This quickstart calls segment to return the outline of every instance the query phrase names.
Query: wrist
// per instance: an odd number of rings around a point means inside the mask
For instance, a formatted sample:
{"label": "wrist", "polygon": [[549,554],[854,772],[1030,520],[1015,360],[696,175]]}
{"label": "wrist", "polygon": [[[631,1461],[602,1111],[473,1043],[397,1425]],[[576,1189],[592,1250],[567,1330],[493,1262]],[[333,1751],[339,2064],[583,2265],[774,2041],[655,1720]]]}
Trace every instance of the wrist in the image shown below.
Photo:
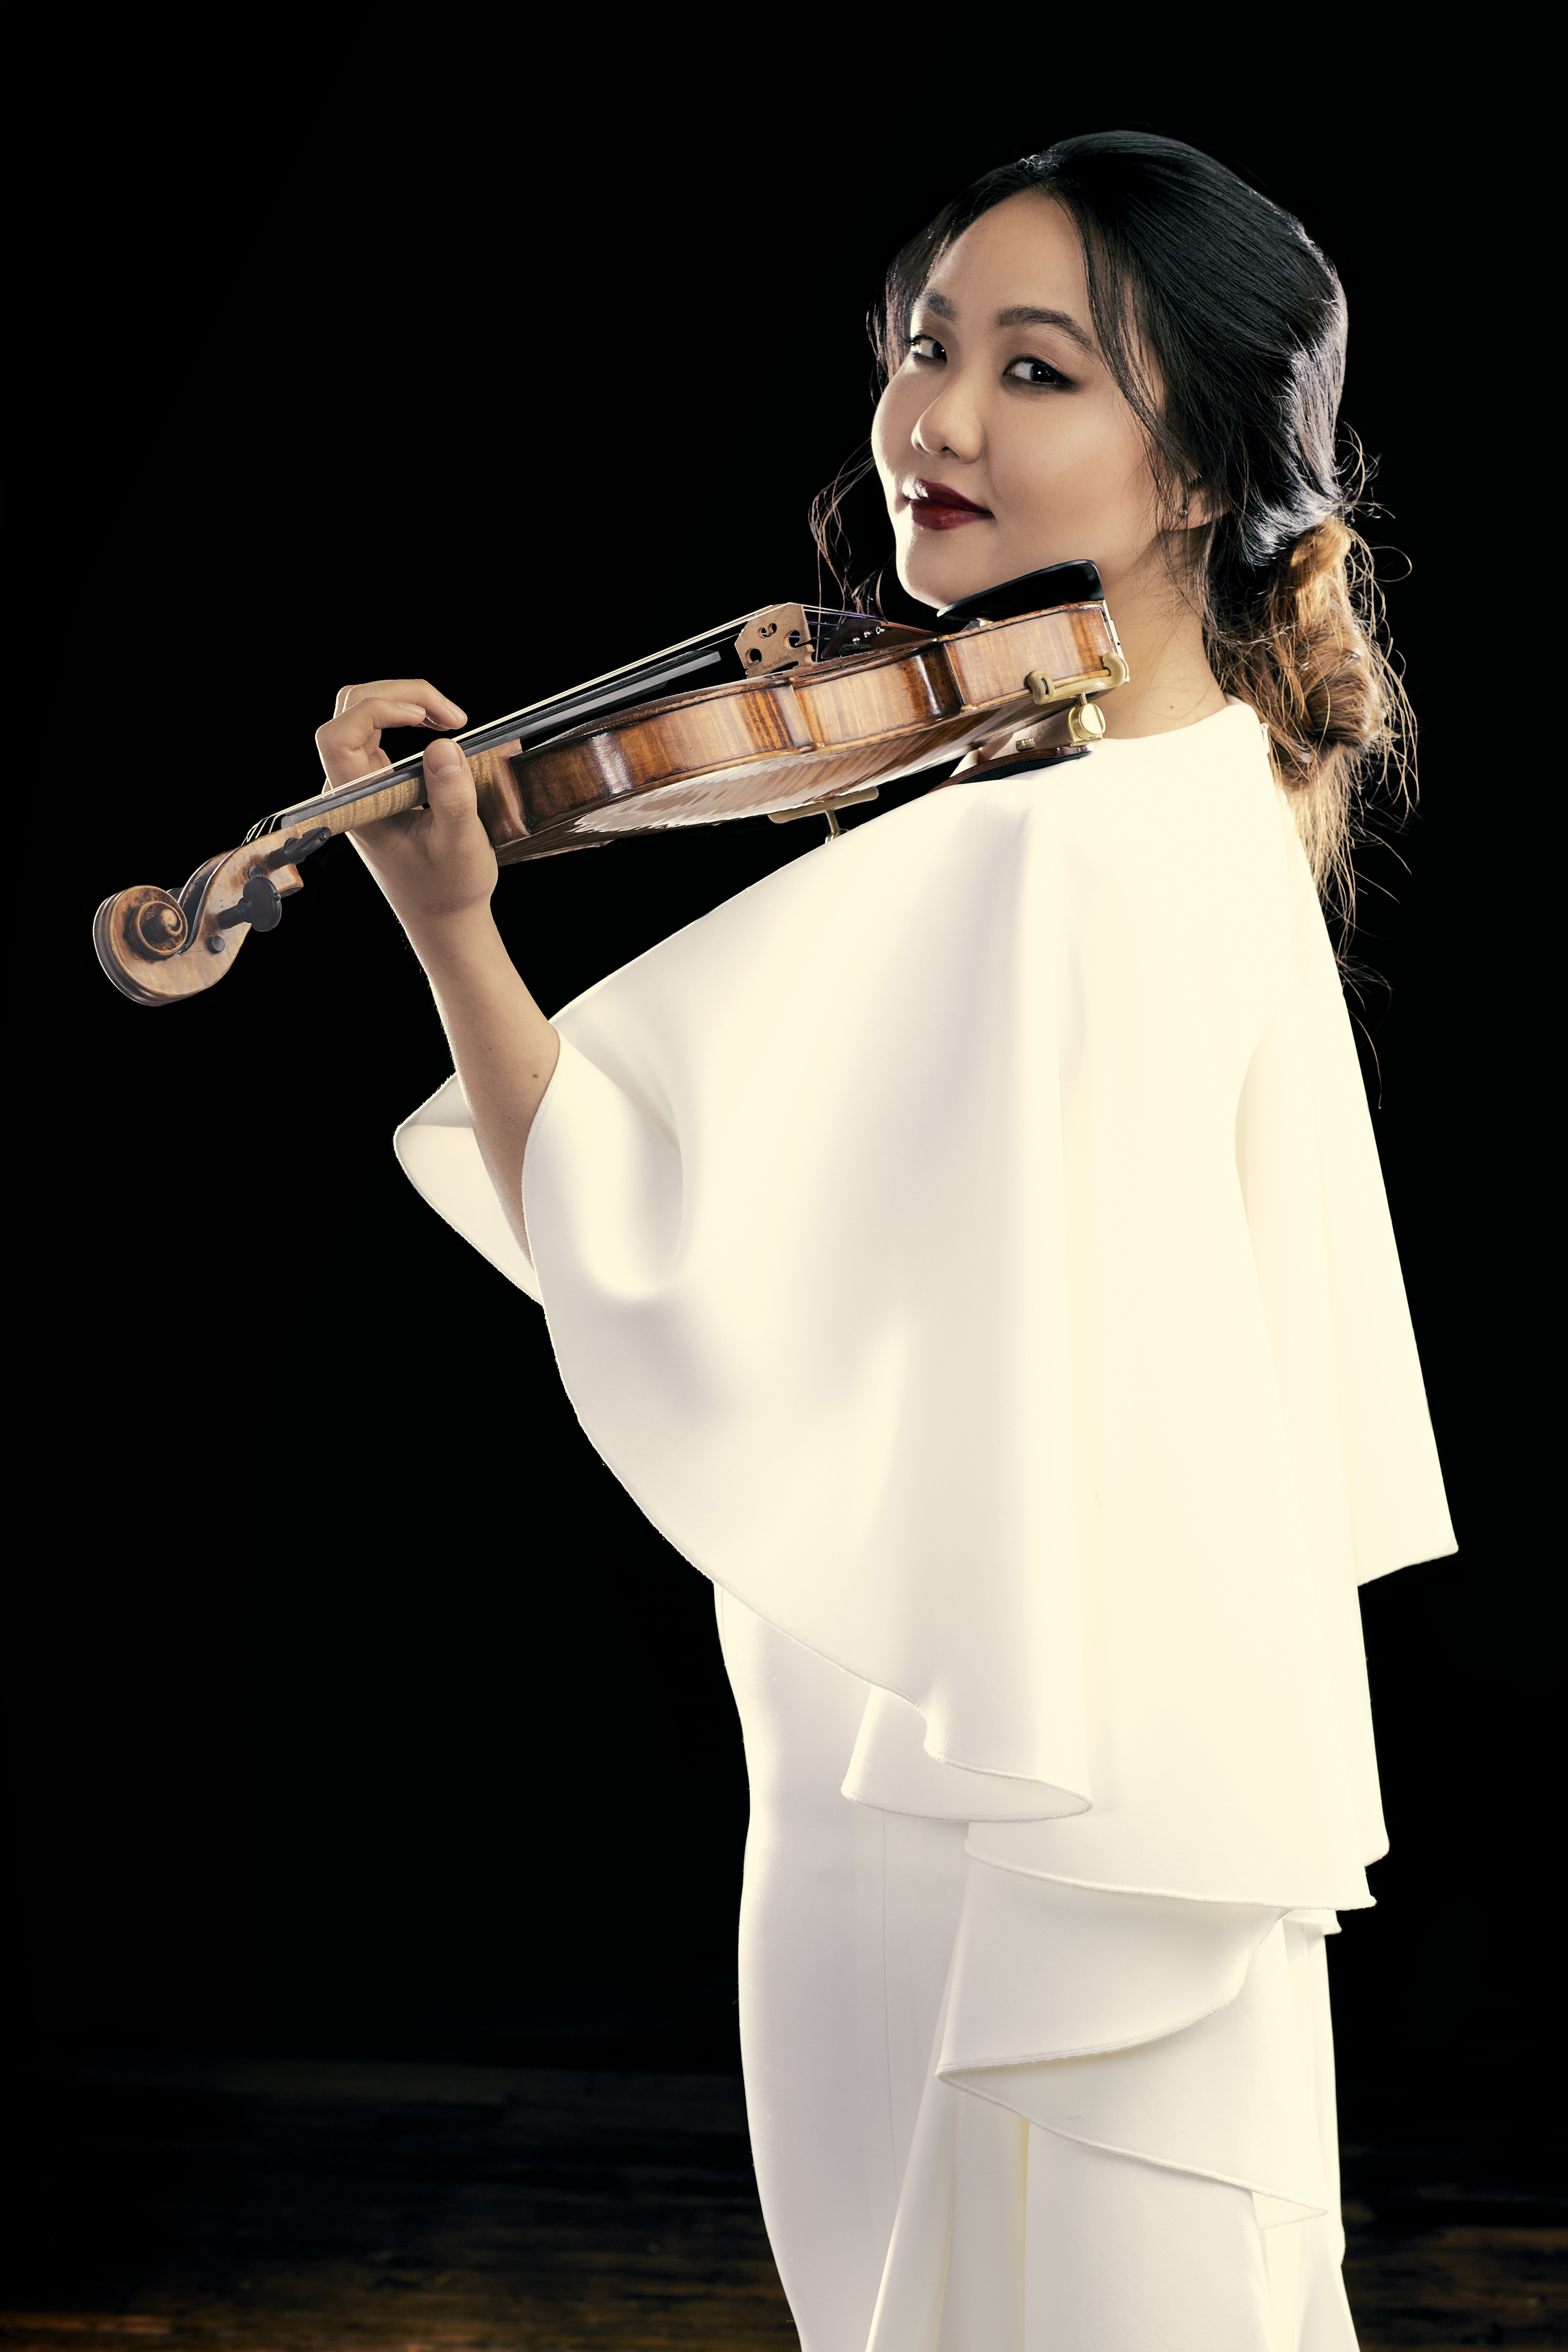
{"label": "wrist", "polygon": [[449,915],[426,913],[404,922],[405,932],[416,956],[434,983],[439,972],[461,971],[493,962],[498,956],[510,965],[510,961],[488,901]]}

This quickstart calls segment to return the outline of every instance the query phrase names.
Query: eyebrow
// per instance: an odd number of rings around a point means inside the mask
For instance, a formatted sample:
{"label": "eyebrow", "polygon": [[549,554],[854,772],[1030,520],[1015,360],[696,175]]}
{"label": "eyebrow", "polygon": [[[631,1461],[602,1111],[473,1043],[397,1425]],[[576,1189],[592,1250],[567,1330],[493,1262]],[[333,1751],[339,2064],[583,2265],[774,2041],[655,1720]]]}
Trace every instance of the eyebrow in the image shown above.
{"label": "eyebrow", "polygon": [[[1057,310],[1024,305],[1005,307],[995,315],[994,325],[1000,329],[1018,326],[1039,325],[1057,328],[1088,353],[1092,353],[1095,348],[1092,339],[1069,313]],[[931,290],[924,290],[918,299],[924,307],[941,318],[951,320],[956,318],[955,307],[948,298]]]}

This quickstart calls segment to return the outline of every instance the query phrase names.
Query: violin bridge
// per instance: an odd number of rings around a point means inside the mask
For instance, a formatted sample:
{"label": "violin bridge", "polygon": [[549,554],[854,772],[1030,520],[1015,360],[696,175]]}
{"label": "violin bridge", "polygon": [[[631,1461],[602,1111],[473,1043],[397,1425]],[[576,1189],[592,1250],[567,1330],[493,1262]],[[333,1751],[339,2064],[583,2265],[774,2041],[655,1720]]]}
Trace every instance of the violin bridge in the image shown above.
{"label": "violin bridge", "polygon": [[810,625],[803,604],[795,603],[776,604],[753,615],[734,641],[734,648],[746,675],[763,675],[786,668],[814,665],[815,658]]}

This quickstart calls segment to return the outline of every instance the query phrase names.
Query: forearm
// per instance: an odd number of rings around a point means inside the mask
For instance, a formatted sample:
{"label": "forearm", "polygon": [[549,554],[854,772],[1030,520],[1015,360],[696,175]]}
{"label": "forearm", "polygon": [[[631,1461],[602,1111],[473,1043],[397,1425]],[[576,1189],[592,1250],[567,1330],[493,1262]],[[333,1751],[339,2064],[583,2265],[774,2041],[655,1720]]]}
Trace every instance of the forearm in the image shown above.
{"label": "forearm", "polygon": [[[497,881],[497,857],[479,813],[475,779],[459,745],[438,740],[425,753],[426,805],[368,824],[350,835],[400,921],[430,981],[485,1167],[513,1234],[528,1251],[521,1200],[521,1166],[531,1122],[556,1067],[561,1043],[513,967],[494,922],[489,902]],[[442,728],[464,723],[464,711],[423,679],[401,679],[342,689],[333,719],[317,732],[317,744],[332,790],[387,764],[381,730],[415,722]]]}
{"label": "forearm", "polygon": [[479,1151],[510,1225],[525,1251],[528,1247],[521,1204],[521,1165],[531,1122],[557,1064],[561,1041],[517,973],[488,908],[447,925],[426,924],[409,934],[431,984],[470,1114]]}

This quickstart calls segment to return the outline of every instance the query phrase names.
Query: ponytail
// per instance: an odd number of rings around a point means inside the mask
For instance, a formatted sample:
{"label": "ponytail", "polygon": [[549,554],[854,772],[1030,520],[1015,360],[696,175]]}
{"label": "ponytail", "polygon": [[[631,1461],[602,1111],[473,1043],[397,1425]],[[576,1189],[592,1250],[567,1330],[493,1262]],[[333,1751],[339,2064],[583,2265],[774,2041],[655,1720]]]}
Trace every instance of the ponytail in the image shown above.
{"label": "ponytail", "polygon": [[1208,661],[1222,688],[1252,706],[1267,729],[1275,774],[1289,798],[1302,845],[1320,893],[1349,927],[1354,915],[1353,847],[1363,833],[1362,804],[1367,785],[1394,770],[1407,798],[1414,723],[1403,686],[1380,642],[1380,611],[1370,549],[1349,522],[1333,514],[1292,540],[1242,612],[1227,612],[1214,593],[1213,575],[1200,591]]}

